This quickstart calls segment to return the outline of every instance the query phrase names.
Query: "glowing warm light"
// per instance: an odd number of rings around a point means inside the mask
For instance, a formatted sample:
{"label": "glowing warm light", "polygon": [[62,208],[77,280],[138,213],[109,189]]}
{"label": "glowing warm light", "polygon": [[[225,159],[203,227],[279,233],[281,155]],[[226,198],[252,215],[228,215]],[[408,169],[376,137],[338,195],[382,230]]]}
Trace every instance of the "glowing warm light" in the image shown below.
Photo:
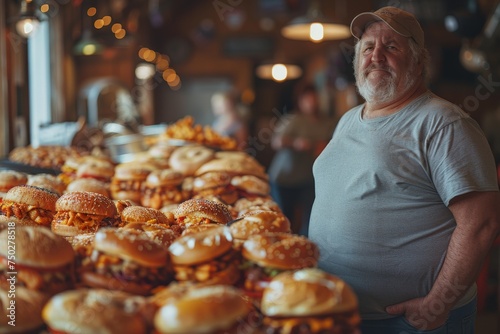
{"label": "glowing warm light", "polygon": [[43,13],[47,13],[50,9],[50,8],[49,4],[42,4],[40,7],[40,11]]}
{"label": "glowing warm light", "polygon": [[174,75],[176,76],[170,81],[167,81],[169,85],[169,86],[173,88],[178,86],[180,83],[180,77],[178,75]]}
{"label": "glowing warm light", "polygon": [[164,80],[168,82],[167,78],[172,75],[176,75],[175,71],[172,69],[167,69],[163,72],[162,76]]}
{"label": "glowing warm light", "polygon": [[104,21],[101,19],[97,19],[94,23],[94,27],[97,29],[101,29],[104,25]]}
{"label": "glowing warm light", "polygon": [[287,76],[287,71],[288,73],[286,66],[283,64],[274,64],[272,68],[272,75],[273,79],[277,81],[281,81],[285,80]]}
{"label": "glowing warm light", "polygon": [[102,18],[103,22],[104,27],[105,26],[107,26],[111,23],[112,19],[111,16],[107,15]]}
{"label": "glowing warm light", "polygon": [[85,45],[82,50],[82,54],[87,55],[91,55],[95,53],[96,51],[96,46],[93,44],[87,44],[89,45]]}
{"label": "glowing warm light", "polygon": [[144,59],[145,53],[150,49],[143,47],[138,51],[138,56],[142,59]]}
{"label": "glowing warm light", "polygon": [[115,33],[115,37],[118,39],[121,39],[125,37],[126,35],[126,31],[123,29],[121,29]]}
{"label": "glowing warm light", "polygon": [[152,50],[148,49],[144,54],[144,60],[148,61],[149,62],[153,62],[155,60],[156,56],[156,52]]}
{"label": "glowing warm light", "polygon": [[160,71],[166,70],[169,66],[169,61],[166,59],[162,57],[156,62],[156,68]]}
{"label": "glowing warm light", "polygon": [[320,23],[312,23],[310,26],[310,39],[317,42],[323,40],[324,36],[324,28],[322,24]]}
{"label": "glowing warm light", "polygon": [[87,14],[90,18],[91,17],[95,16],[97,12],[96,8],[94,7],[90,7],[89,9],[88,7]]}
{"label": "glowing warm light", "polygon": [[145,80],[149,79],[154,75],[155,71],[155,69],[153,65],[148,63],[140,63],[142,64],[138,64],[135,70],[135,74],[137,78],[141,80]]}
{"label": "glowing warm light", "polygon": [[170,74],[166,77],[166,81],[170,84],[174,84],[175,81],[178,80],[178,76],[175,72]]}
{"label": "glowing warm light", "polygon": [[118,31],[122,29],[122,25],[119,23],[115,23],[114,25],[113,23],[111,30],[113,33],[117,33]]}

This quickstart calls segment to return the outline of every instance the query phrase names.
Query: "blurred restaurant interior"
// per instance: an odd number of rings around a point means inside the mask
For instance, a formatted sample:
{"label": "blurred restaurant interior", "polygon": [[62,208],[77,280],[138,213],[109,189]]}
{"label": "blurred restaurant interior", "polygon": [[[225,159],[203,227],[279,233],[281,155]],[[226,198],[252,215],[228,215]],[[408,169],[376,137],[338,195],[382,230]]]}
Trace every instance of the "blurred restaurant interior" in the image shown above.
{"label": "blurred restaurant interior", "polygon": [[[165,124],[191,114],[198,124],[210,124],[214,117],[210,109],[210,96],[219,91],[232,91],[250,127],[249,147],[257,158],[266,165],[272,155],[269,145],[270,120],[293,108],[293,88],[301,82],[314,83],[320,94],[322,111],[330,115],[340,115],[361,101],[354,88],[351,59],[354,40],[346,30],[351,19],[359,12],[372,10],[389,3],[416,13],[426,33],[426,45],[432,57],[430,87],[439,95],[460,105],[484,126],[498,161],[500,157],[498,80],[500,76],[498,26],[500,7],[497,0],[426,1],[347,1],[273,0],[239,1],[109,0],[6,0],[0,4],[1,53],[0,108],[1,127],[0,148],[4,157],[16,146],[52,144],[56,141],[67,141],[75,130],[74,124],[80,116],[85,117],[88,127],[102,127],[103,121],[128,120],[146,126]],[[327,30],[324,39],[312,42],[306,32],[303,40],[284,37],[284,27],[314,16],[337,25],[338,31]],[[278,63],[295,65],[285,80],[278,81],[262,77],[260,66]],[[16,30],[25,15],[32,15],[38,25],[29,38],[22,37]],[[48,131],[55,131],[58,135],[44,135]],[[146,131],[160,131],[153,126]]]}
{"label": "blurred restaurant interior", "polygon": [[[270,142],[275,121],[294,107],[294,91],[299,84],[312,83],[320,93],[321,111],[336,118],[362,101],[356,91],[351,63],[354,40],[347,27],[355,15],[387,5],[397,6],[412,12],[419,18],[426,35],[426,44],[431,56],[431,73],[428,85],[435,93],[459,105],[479,122],[488,138],[498,165],[500,157],[500,2],[496,0],[334,0],[99,0],[5,0],[0,2],[0,157],[6,157],[17,146],[68,145],[78,140],[92,146],[114,144],[108,139],[131,134],[146,136],[159,134],[171,123],[189,115],[199,124],[213,124],[211,97],[218,92],[232,92],[240,113],[250,128],[245,150],[267,167],[274,154]],[[496,312],[498,296],[498,253],[491,258],[488,307]],[[308,23],[315,21],[325,23],[323,37],[310,37]],[[283,64],[289,67],[281,78],[271,76],[274,64]]]}

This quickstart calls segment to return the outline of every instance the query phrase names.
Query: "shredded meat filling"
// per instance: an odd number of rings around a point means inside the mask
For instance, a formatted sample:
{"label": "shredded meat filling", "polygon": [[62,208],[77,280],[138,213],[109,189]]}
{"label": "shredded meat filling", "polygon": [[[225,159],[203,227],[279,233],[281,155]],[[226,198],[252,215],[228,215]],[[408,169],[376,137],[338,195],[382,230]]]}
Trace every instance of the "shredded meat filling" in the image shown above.
{"label": "shredded meat filling", "polygon": [[70,226],[74,226],[78,227],[81,231],[96,231],[98,228],[108,226],[115,226],[117,222],[115,218],[108,217],[104,215],[99,215],[79,213],[74,212],[70,211],[60,211],[55,214],[54,219],[57,223]]}
{"label": "shredded meat filling", "polygon": [[27,216],[33,221],[38,224],[48,226],[51,222],[54,216],[53,212],[49,210],[46,210],[25,204],[18,203],[12,202],[3,202],[1,208],[4,215],[8,217],[14,216],[19,219],[21,219]]}
{"label": "shredded meat filling", "polygon": [[143,191],[143,201],[149,205],[147,206],[157,209],[170,204],[176,204],[181,202],[185,199],[183,195],[180,190],[175,187],[168,186],[166,187],[155,187],[153,188],[145,187]]}
{"label": "shredded meat filling", "polygon": [[214,277],[216,273],[222,271],[239,260],[238,254],[234,251],[231,250],[223,255],[209,262],[203,263],[197,265],[189,266],[182,265],[174,266],[175,278],[180,281],[194,281],[203,282],[208,280]]}
{"label": "shredded meat filling", "polygon": [[266,329],[264,333],[269,334],[349,334],[354,333],[359,324],[360,320],[359,316],[354,311],[349,313],[339,314],[325,316],[285,318],[263,318],[263,324],[265,325]]}

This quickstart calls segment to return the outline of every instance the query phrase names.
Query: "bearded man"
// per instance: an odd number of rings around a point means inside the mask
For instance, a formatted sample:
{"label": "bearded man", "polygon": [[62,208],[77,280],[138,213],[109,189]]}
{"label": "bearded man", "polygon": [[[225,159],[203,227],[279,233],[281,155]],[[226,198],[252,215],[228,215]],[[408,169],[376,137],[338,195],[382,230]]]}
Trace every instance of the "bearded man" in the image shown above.
{"label": "bearded man", "polygon": [[339,122],[331,140],[314,165],[316,196],[311,215],[309,237],[320,246],[320,266],[325,270],[340,277],[353,287],[359,298],[363,334],[440,333],[474,333],[476,279],[482,263],[500,229],[500,200],[493,156],[487,141],[477,123],[458,107],[430,92],[425,85],[426,70],[429,60],[424,44],[424,34],[418,21],[412,14],[394,7],[385,7],[373,12],[359,14],[351,22],[351,32],[358,40],[355,49],[354,67],[357,87],[366,102],[346,113]]}

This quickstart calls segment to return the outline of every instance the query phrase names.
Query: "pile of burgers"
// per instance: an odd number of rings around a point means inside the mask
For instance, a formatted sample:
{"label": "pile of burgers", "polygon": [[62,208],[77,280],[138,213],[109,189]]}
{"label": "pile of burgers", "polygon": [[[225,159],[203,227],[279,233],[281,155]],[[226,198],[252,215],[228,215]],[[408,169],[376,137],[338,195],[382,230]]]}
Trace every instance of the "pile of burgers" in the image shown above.
{"label": "pile of burgers", "polygon": [[[117,164],[104,157],[86,156],[66,159],[59,175],[28,175],[12,170],[0,170],[0,333],[135,333],[254,333],[285,334],[312,333],[331,334],[358,333],[359,319],[357,299],[350,287],[340,279],[317,268],[319,253],[317,246],[308,238],[291,233],[289,221],[269,195],[268,179],[263,166],[246,153],[234,151],[218,151],[202,145],[173,146],[160,142],[130,162]],[[15,311],[8,309],[14,299]]]}

